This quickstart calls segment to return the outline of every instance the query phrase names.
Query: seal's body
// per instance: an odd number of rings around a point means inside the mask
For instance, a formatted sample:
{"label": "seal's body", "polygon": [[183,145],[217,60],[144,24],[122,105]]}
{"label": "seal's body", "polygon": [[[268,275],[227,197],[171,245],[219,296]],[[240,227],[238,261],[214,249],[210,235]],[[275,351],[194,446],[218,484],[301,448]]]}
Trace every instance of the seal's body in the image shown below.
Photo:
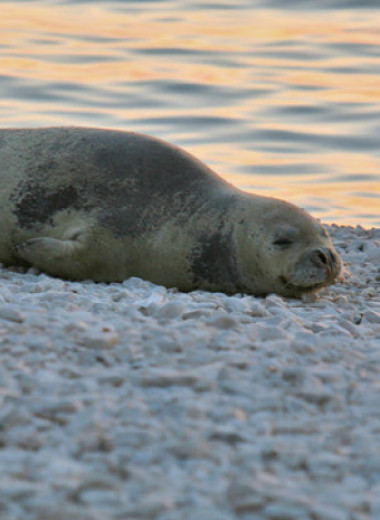
{"label": "seal's body", "polygon": [[324,228],[305,211],[281,200],[248,194],[232,186],[191,155],[173,145],[151,137],[134,133],[84,128],[61,127],[40,129],[0,129],[0,263],[32,265],[51,274],[72,279],[92,279],[96,281],[121,281],[131,276],[139,276],[159,284],[188,291],[196,288],[229,292],[247,292],[257,294],[277,293],[293,296],[316,290],[334,281],[339,273],[341,263]]}

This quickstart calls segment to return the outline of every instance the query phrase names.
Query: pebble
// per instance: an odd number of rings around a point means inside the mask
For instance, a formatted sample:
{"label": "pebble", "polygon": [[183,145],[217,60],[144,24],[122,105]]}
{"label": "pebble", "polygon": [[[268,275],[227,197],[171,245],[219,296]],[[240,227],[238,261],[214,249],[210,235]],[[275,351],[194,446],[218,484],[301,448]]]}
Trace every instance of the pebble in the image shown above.
{"label": "pebble", "polygon": [[153,386],[161,387],[180,386],[188,386],[192,387],[197,383],[199,379],[198,375],[194,372],[190,371],[177,371],[161,369],[151,369],[142,374],[140,381],[141,385],[146,387]]}
{"label": "pebble", "polygon": [[316,520],[350,520],[350,512],[346,511],[341,508],[338,508],[332,505],[318,504],[320,505],[312,505],[312,518]]}
{"label": "pebble", "polygon": [[183,312],[184,306],[182,302],[171,301],[162,306],[158,307],[156,311],[153,314],[154,317],[158,319],[173,319],[181,317]]}
{"label": "pebble", "polygon": [[364,316],[369,323],[373,323],[380,324],[380,312],[377,312],[370,309],[369,309],[365,311]]}
{"label": "pebble", "polygon": [[25,315],[13,305],[0,305],[0,319],[2,319],[14,322],[21,323],[25,320]]}
{"label": "pebble", "polygon": [[89,330],[87,329],[83,332],[80,338],[80,343],[86,347],[92,349],[109,349],[114,347],[118,342],[120,338],[118,333],[114,331],[109,326],[105,325],[104,326]]}
{"label": "pebble", "polygon": [[256,513],[263,509],[266,501],[265,497],[261,496],[253,486],[244,483],[234,482],[227,489],[227,498],[232,508],[238,515],[248,513]]}
{"label": "pebble", "polygon": [[224,312],[215,312],[210,318],[205,320],[205,323],[210,326],[220,329],[224,329],[237,328],[239,327],[239,321],[235,317],[228,314]]}
{"label": "pebble", "polygon": [[335,239],[349,268],[345,283],[333,285],[307,301],[288,299],[273,294],[263,298],[199,291],[183,294],[134,277],[120,284],[75,283],[50,277],[34,271],[0,269],[0,471],[2,478],[0,493],[1,518],[33,520],[99,519],[173,520],[372,520],[379,517],[380,427],[380,301],[377,260],[379,252],[380,230],[332,227]]}
{"label": "pebble", "polygon": [[268,520],[312,520],[308,513],[305,507],[275,502],[267,505],[264,509],[262,513],[264,518],[268,518]]}

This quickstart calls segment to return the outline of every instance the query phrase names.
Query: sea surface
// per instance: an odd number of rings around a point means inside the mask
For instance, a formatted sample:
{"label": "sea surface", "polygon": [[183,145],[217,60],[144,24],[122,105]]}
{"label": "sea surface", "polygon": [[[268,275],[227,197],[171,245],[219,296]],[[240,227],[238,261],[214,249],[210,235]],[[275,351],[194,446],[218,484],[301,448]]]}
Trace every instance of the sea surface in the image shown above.
{"label": "sea surface", "polygon": [[0,10],[0,127],[67,125],[93,126],[138,131],[166,139],[187,149],[231,182],[248,191],[286,199],[305,208],[326,223],[358,225],[368,228],[380,225],[380,2],[376,0],[298,0],[245,0],[99,1],[57,0],[1,2]]}

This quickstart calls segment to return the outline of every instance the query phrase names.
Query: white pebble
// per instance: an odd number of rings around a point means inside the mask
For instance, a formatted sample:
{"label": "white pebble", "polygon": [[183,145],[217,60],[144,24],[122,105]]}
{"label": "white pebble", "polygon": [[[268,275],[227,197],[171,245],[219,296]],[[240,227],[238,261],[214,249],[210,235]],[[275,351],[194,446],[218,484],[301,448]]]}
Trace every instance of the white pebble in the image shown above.
{"label": "white pebble", "polygon": [[233,314],[229,314],[224,312],[215,312],[204,322],[208,325],[220,329],[226,329],[235,328],[239,327],[239,321],[235,318]]}
{"label": "white pebble", "polygon": [[21,323],[25,320],[25,314],[23,313],[18,309],[14,306],[8,305],[0,305],[0,318],[10,321]]}
{"label": "white pebble", "polygon": [[350,520],[350,515],[348,511],[330,504],[319,504],[317,505],[313,505],[311,509],[312,511],[313,517],[316,520]]}
{"label": "white pebble", "polygon": [[370,309],[369,309],[365,311],[364,316],[369,323],[380,323],[380,313]]}
{"label": "white pebble", "polygon": [[227,489],[227,497],[230,504],[234,511],[238,514],[256,513],[261,511],[265,504],[265,498],[252,486],[248,483],[233,482]]}
{"label": "white pebble", "polygon": [[99,349],[106,349],[113,348],[119,341],[119,336],[116,332],[105,330],[100,331],[96,331],[88,330],[90,331],[85,331],[81,337],[81,342],[85,347]]}
{"label": "white pebble", "polygon": [[173,319],[177,318],[181,316],[183,312],[184,306],[181,302],[175,301],[166,303],[164,306],[159,307],[154,311],[153,316],[158,319]]}
{"label": "white pebble", "polygon": [[176,371],[164,369],[150,369],[143,373],[140,380],[141,385],[146,387],[153,386],[161,387],[180,386],[186,386],[193,387],[199,382],[200,378],[194,371]]}

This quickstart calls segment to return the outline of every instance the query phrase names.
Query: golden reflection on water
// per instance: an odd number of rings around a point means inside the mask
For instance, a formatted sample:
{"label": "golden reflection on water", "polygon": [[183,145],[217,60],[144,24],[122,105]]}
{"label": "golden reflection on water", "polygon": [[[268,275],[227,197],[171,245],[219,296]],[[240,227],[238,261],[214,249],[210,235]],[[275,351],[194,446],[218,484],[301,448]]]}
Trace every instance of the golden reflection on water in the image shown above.
{"label": "golden reflection on water", "polygon": [[[38,2],[2,4],[0,23],[0,75],[46,84],[58,83],[71,85],[72,91],[61,99],[35,99],[9,94],[0,98],[0,112],[9,125],[67,124],[68,120],[91,125],[125,127],[156,134],[180,143],[232,182],[249,190],[288,199],[297,204],[315,207],[315,213],[323,218],[354,224],[362,222],[380,220],[380,171],[379,156],[375,149],[328,148],[324,143],[300,152],[297,134],[326,137],[340,135],[360,136],[363,125],[363,141],[378,134],[380,127],[380,116],[373,118],[372,113],[380,112],[380,56],[372,51],[380,48],[380,12],[327,11],[213,10],[191,9],[184,12],[172,8],[174,2],[167,2],[167,9],[129,9],[120,4],[43,5]],[[222,103],[205,102],[189,93],[180,98],[181,92],[157,93],[161,82],[198,85],[237,93],[233,100]],[[228,126],[206,128],[165,123],[172,118],[195,118],[200,116],[218,118]],[[157,103],[146,106],[123,103],[123,94],[137,94],[138,85],[150,83],[151,90],[146,95]],[[248,168],[254,165],[267,168],[300,164],[314,168],[315,173],[262,173]],[[255,135],[272,130],[294,133],[294,142],[255,142]],[[349,117],[336,117],[328,112],[331,107],[344,107],[344,103],[358,112]],[[327,110],[325,117],[302,115],[302,107],[316,107]],[[293,116],[280,111],[289,106],[301,109]],[[240,138],[245,129],[252,132],[252,142]],[[350,46],[369,50],[354,56]],[[75,86],[89,88],[92,106],[85,91],[76,90]],[[113,95],[122,101],[109,104]],[[249,90],[258,89],[259,93],[245,94]],[[228,122],[235,125],[229,134]],[[363,180],[357,181],[356,175],[363,175]]]}
{"label": "golden reflection on water", "polygon": [[[329,42],[341,41],[340,35],[344,32],[346,42],[349,33],[351,43],[363,44],[367,42],[380,44],[380,33],[368,37],[364,30],[358,34],[347,31],[347,24],[352,25],[351,30],[359,31],[360,20],[353,21],[343,12],[329,14],[329,20],[323,15],[301,13],[301,16],[283,14],[279,17],[271,11],[249,11],[248,20],[244,18],[244,13],[218,13],[217,23],[210,24],[209,16],[195,10],[186,12],[186,20],[171,21],[170,11],[154,16],[128,9],[111,12],[98,5],[42,6],[19,3],[15,4],[3,3],[0,21],[1,45],[10,45],[9,58],[1,57],[1,64],[10,67],[19,65],[21,69],[27,69],[34,65],[38,74],[49,72],[50,77],[56,77],[56,73],[66,74],[70,79],[79,79],[76,74],[77,64],[67,61],[63,69],[59,63],[49,62],[45,70],[41,65],[49,54],[54,57],[83,55],[113,56],[119,47],[121,64],[117,67],[106,62],[101,64],[101,69],[114,70],[114,76],[107,77],[107,81],[123,80],[125,71],[143,62],[152,77],[156,78],[159,70],[155,57],[137,55],[134,63],[130,56],[123,60],[123,51],[127,48],[134,49],[137,42],[145,42],[140,48],[174,48],[180,45],[182,49],[227,52],[245,51],[252,45],[299,38],[307,34],[313,39],[325,40]],[[329,74],[310,70],[291,70],[306,64],[302,61],[271,58],[263,58],[253,53],[245,58],[246,62],[254,61],[253,65],[266,67],[276,72],[278,64],[283,72],[282,78],[300,85],[340,86],[340,79]],[[194,70],[209,72],[203,79],[239,83],[242,75],[249,73],[245,70],[226,71],[224,67],[216,77],[218,67],[182,62],[180,70],[176,59],[176,66],[170,67],[170,62],[165,64],[171,73],[176,70],[179,77],[193,79]],[[349,57],[330,64],[336,66],[344,66],[351,63]],[[94,70],[93,80],[104,80],[98,70]],[[112,43],[112,50],[101,39],[121,40]],[[69,35],[81,37],[74,42],[66,40]],[[376,78],[366,77],[365,85],[373,80],[375,85]],[[27,37],[29,41],[27,46],[19,46]],[[49,50],[49,40],[57,39]],[[356,90],[361,90],[358,80]],[[27,55],[31,56],[28,67]],[[44,59],[39,53],[44,53]]]}

